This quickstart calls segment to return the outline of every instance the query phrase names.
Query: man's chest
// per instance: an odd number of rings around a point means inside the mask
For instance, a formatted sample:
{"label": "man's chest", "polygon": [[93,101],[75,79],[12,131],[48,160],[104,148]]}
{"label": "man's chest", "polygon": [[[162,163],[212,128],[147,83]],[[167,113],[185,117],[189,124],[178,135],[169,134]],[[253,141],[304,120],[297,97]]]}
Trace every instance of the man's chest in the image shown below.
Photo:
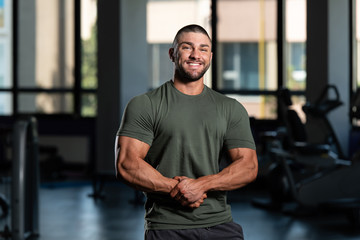
{"label": "man's chest", "polygon": [[204,135],[210,137],[223,138],[226,132],[228,123],[225,115],[215,104],[191,101],[181,103],[179,102],[168,105],[159,116],[155,130],[155,137],[182,136],[191,136]]}

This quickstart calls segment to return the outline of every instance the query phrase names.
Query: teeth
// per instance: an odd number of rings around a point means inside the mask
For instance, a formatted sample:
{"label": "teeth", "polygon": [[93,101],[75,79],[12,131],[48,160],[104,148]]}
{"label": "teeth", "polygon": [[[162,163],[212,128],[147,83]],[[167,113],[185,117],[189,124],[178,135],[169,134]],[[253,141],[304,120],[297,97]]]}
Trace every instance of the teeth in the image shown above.
{"label": "teeth", "polygon": [[188,65],[195,65],[193,66],[197,65],[201,65],[197,63],[191,63]]}

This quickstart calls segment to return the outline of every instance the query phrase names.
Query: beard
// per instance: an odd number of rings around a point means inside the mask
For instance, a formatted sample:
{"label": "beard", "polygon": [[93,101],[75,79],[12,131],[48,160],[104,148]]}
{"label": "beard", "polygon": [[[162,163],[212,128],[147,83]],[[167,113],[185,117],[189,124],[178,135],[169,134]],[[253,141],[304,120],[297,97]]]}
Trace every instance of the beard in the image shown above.
{"label": "beard", "polygon": [[198,80],[202,78],[208,69],[209,69],[210,65],[206,65],[201,71],[193,71],[184,69],[182,66],[177,64],[175,71],[175,75],[177,76],[181,79],[186,82],[193,82]]}

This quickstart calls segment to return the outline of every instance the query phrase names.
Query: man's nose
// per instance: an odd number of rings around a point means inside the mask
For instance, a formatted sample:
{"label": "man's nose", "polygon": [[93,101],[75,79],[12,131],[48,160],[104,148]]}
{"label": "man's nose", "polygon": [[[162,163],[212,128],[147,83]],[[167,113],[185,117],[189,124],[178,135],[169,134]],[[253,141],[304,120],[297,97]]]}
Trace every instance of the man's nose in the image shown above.
{"label": "man's nose", "polygon": [[194,59],[198,59],[200,56],[200,52],[197,48],[193,48],[191,52],[190,57]]}

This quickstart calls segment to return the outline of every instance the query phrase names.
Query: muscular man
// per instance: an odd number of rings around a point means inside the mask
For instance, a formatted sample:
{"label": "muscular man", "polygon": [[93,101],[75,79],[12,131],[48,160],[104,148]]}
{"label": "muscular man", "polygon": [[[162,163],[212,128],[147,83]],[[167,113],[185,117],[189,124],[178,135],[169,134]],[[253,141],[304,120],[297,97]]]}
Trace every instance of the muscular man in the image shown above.
{"label": "muscular man", "polygon": [[[233,222],[230,207],[226,201],[226,191],[240,188],[253,181],[257,175],[258,166],[254,143],[249,124],[247,112],[239,102],[216,92],[204,85],[204,74],[209,68],[212,57],[211,40],[206,30],[197,25],[188,25],[179,30],[169,51],[169,56],[174,65],[173,79],[156,89],[132,99],[126,107],[116,141],[116,165],[117,177],[126,183],[146,194],[145,213],[146,228],[145,239],[244,239],[241,226]],[[232,162],[225,168],[219,171],[219,164],[223,151],[227,152]]]}

